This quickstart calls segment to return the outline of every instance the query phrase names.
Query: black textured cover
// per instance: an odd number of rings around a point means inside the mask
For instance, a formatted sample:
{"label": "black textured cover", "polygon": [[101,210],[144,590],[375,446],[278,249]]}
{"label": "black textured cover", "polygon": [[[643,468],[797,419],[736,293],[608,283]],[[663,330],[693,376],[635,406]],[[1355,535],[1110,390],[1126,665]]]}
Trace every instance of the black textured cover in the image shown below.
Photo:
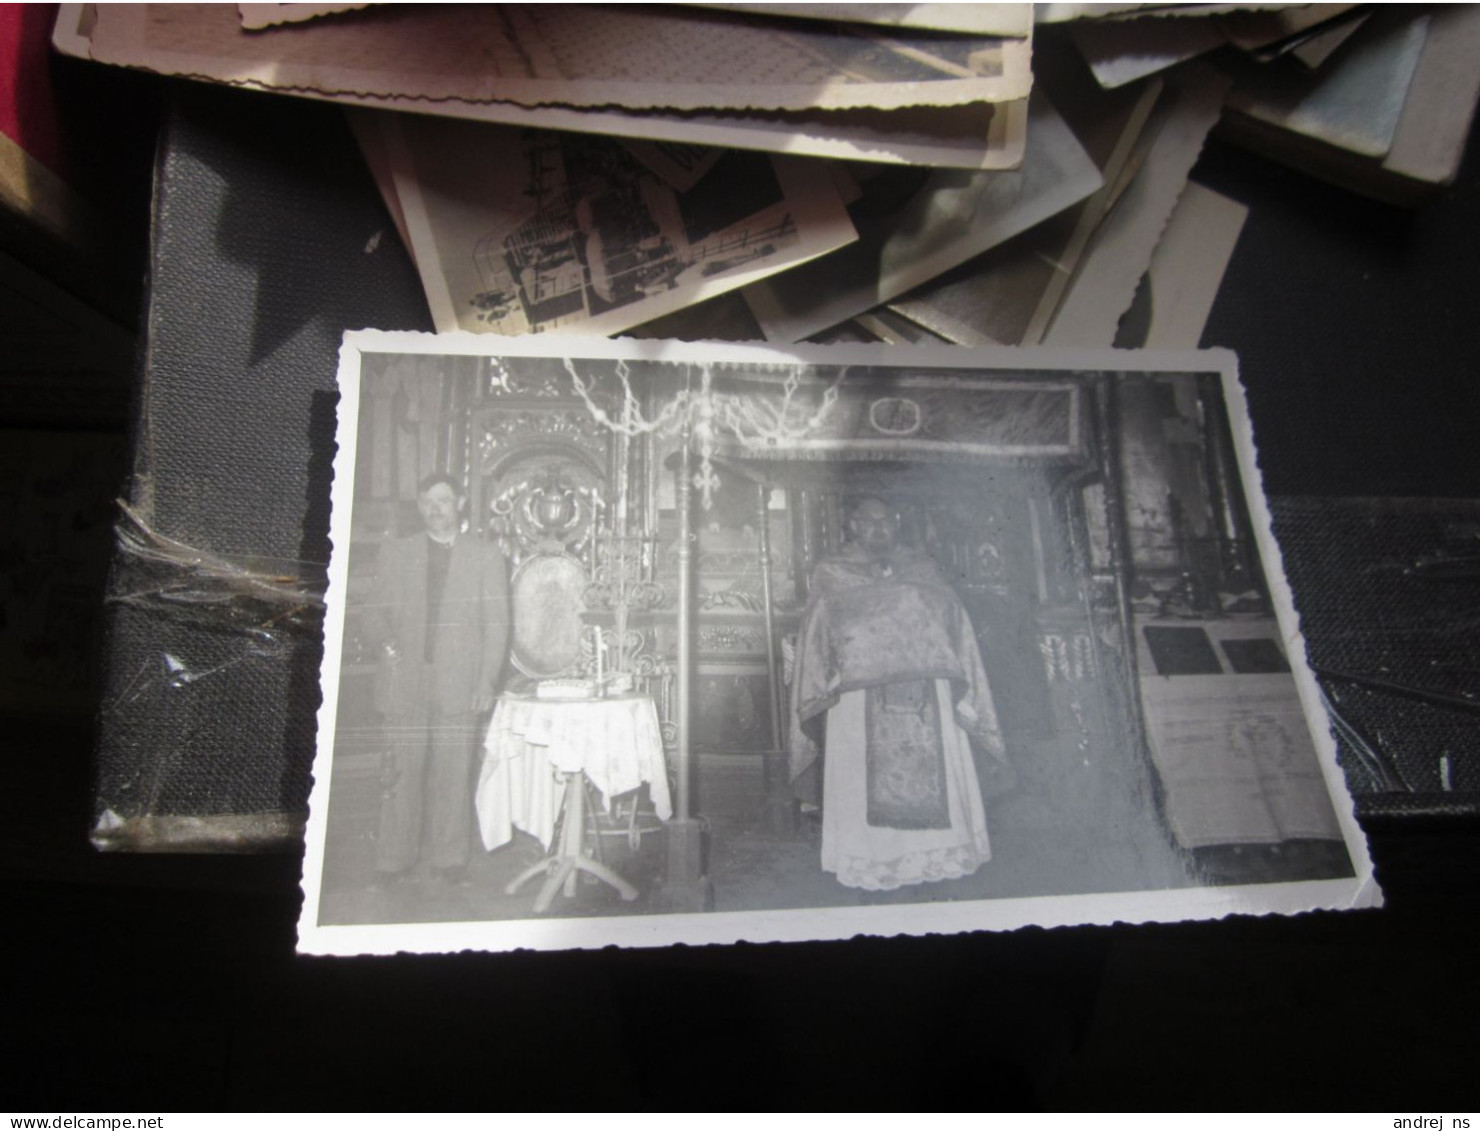
{"label": "black textured cover", "polygon": [[[159,147],[141,380],[135,407],[133,506],[158,533],[210,552],[321,581],[329,555],[328,514],[334,442],[337,352],[344,329],[431,329],[419,282],[337,108],[293,100],[197,87],[181,87]],[[96,779],[99,844],[151,848],[148,818],[289,814],[304,814],[314,742],[321,641],[314,617],[301,629],[222,618],[181,601],[129,604],[116,599],[152,587],[155,577],[121,554],[114,565]]]}
{"label": "black textured cover", "polygon": [[1274,525],[1307,644],[1307,651],[1333,707],[1376,755],[1374,766],[1357,757],[1349,738],[1337,733],[1340,758],[1361,816],[1480,815],[1480,500],[1291,497],[1271,499]]}

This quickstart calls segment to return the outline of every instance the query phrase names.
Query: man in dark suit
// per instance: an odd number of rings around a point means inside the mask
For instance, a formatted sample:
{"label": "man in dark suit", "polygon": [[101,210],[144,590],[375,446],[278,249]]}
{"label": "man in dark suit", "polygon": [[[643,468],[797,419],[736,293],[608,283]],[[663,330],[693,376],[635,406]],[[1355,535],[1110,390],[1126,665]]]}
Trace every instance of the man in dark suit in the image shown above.
{"label": "man in dark suit", "polygon": [[389,775],[381,806],[375,868],[384,877],[399,877],[423,860],[438,877],[455,882],[464,879],[471,846],[473,808],[471,775],[482,722],[493,705],[507,650],[510,622],[507,567],[497,547],[461,530],[460,512],[466,502],[455,480],[438,472],[420,482],[417,501],[425,532],[386,543],[381,552],[374,589],[363,619],[367,642],[383,651],[385,676],[383,705],[390,743]]}

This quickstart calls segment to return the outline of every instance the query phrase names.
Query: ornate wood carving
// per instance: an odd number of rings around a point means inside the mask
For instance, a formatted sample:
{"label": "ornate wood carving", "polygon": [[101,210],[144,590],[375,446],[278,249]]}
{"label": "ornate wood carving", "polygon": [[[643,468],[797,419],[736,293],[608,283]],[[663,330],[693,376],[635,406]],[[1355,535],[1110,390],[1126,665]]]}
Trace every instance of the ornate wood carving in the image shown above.
{"label": "ornate wood carving", "polygon": [[516,566],[533,554],[567,554],[579,560],[589,572],[591,565],[591,544],[598,518],[605,505],[600,479],[591,469],[557,452],[538,452],[511,467],[501,476],[491,477],[483,519],[486,530],[497,540],[504,555]]}
{"label": "ornate wood carving", "polygon": [[521,449],[559,440],[582,451],[598,466],[605,466],[612,437],[579,405],[547,407],[511,407],[480,413],[476,444],[477,465],[486,472],[492,471],[516,456]]}

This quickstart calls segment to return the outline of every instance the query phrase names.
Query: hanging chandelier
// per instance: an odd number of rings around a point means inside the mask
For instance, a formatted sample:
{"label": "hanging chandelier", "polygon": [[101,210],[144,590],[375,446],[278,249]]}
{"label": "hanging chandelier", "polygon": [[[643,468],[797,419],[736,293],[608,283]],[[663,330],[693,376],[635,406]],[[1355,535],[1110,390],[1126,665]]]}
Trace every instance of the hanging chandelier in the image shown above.
{"label": "hanging chandelier", "polygon": [[[592,417],[611,432],[631,438],[648,435],[664,436],[687,435],[700,457],[692,482],[706,511],[711,508],[714,491],[721,485],[712,460],[721,439],[732,440],[748,451],[767,451],[814,436],[826,421],[838,400],[838,389],[848,372],[845,366],[825,389],[815,408],[797,395],[802,388],[798,366],[786,366],[787,374],[781,384],[779,398],[715,390],[712,364],[685,363],[685,385],[650,418],[645,416],[627,364],[619,360],[615,372],[621,387],[620,405],[612,413],[596,401],[592,389],[593,382],[581,376],[570,358],[562,360],[579,397]],[[698,369],[697,389],[694,382],[694,368]]]}

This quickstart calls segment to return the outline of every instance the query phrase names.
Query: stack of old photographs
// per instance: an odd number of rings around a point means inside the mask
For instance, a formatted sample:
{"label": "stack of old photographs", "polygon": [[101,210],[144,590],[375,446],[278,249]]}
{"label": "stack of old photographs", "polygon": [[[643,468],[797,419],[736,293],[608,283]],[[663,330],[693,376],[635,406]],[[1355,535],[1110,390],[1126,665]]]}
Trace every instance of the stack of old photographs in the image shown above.
{"label": "stack of old photographs", "polygon": [[[1326,3],[1301,5],[1253,5],[1243,12],[1226,5],[1043,5],[1039,18],[1070,20],[1066,28],[1103,87],[1115,88],[1193,58],[1218,52],[1219,64],[1235,82],[1224,113],[1222,135],[1320,178],[1391,203],[1414,205],[1456,176],[1480,90],[1480,71],[1473,62],[1480,45],[1480,10],[1473,5],[1395,6]],[[1113,10],[1108,18],[1085,19],[1085,9]]]}
{"label": "stack of old photographs", "polygon": [[395,222],[421,273],[436,328],[505,334],[572,332],[684,339],[1195,346],[1244,217],[1243,207],[1187,180],[1212,128],[1318,174],[1390,199],[1411,200],[1454,176],[1480,87],[1470,48],[1480,42],[1480,8],[1376,12],[1363,5],[939,4],[469,5],[225,5],[63,5],[55,41],[62,50],[104,62],[344,103]]}
{"label": "stack of old photographs", "polygon": [[[930,271],[941,270],[1092,192],[1098,179],[1050,106],[1030,106],[1032,13],[1029,4],[844,7],[819,21],[809,5],[768,5],[764,14],[721,6],[477,5],[428,8],[390,5],[330,14],[308,5],[137,5],[62,12],[57,45],[89,58],[241,86],[331,99],[362,107],[353,124],[424,280],[435,325],[442,331],[618,333],[836,251],[860,238],[847,204],[861,190],[847,167],[940,171],[928,185],[910,179],[906,197],[963,196],[961,207],[1009,211]],[[1046,155],[1042,192],[1020,190],[1031,116],[1055,152]],[[929,276],[914,265],[903,285]],[[315,18],[254,27],[287,16]]]}

